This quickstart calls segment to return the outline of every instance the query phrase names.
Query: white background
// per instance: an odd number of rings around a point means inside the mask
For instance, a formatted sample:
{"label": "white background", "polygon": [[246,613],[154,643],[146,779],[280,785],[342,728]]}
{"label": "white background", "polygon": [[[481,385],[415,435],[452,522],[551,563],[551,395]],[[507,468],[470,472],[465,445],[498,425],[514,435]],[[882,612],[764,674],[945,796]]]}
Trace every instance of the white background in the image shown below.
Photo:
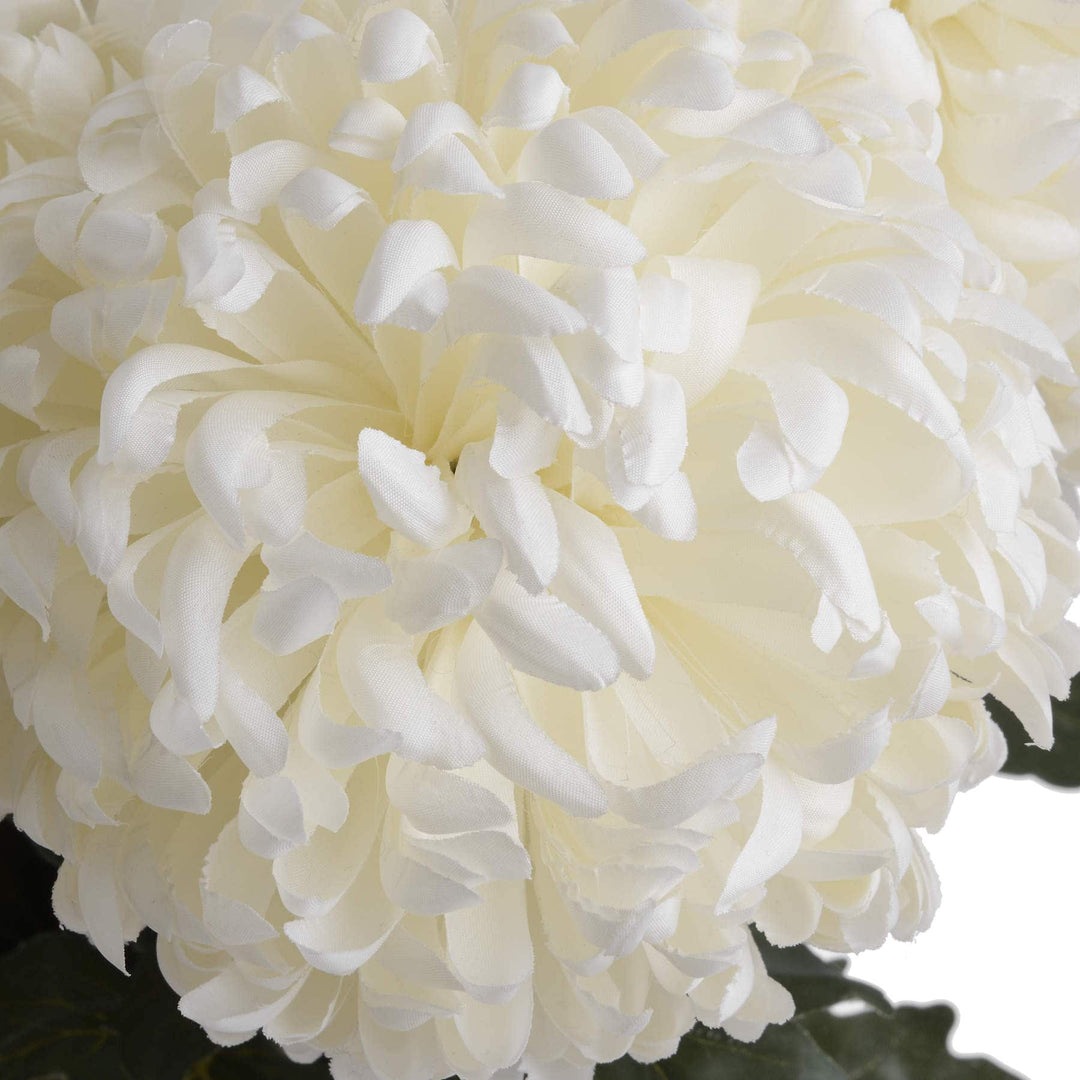
{"label": "white background", "polygon": [[1080,1075],[1080,793],[1051,789],[1032,779],[1014,779],[1000,776],[958,796],[943,830],[924,839],[942,880],[942,904],[932,926],[913,943],[890,941],[880,949],[853,957],[850,974],[881,987],[894,1002],[951,1000],[961,1017],[951,1040],[955,1053],[984,1053],[1031,1080],[1076,1080]]}

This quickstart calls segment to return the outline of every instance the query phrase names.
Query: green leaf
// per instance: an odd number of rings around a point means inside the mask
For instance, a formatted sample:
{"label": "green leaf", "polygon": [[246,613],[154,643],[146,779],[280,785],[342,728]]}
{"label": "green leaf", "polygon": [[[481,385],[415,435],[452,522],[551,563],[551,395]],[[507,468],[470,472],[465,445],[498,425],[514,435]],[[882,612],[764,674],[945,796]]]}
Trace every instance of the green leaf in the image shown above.
{"label": "green leaf", "polygon": [[1080,788],[1080,675],[1072,681],[1069,698],[1062,702],[1053,701],[1053,727],[1055,742],[1051,750],[1043,750],[1031,744],[1025,730],[1013,713],[993,697],[987,697],[986,702],[992,716],[1004,733],[1008,748],[1008,756],[1001,772],[1021,776],[1034,776],[1053,786],[1064,788]]}
{"label": "green leaf", "polygon": [[58,859],[50,852],[46,861],[44,848],[40,848],[16,828],[9,817],[0,820],[0,953],[6,952],[20,941],[42,931],[56,929],[57,924],[52,911],[51,894]]}
{"label": "green leaf", "polygon": [[124,977],[76,935],[57,932],[38,935],[9,952],[0,966],[0,1076],[16,1080],[54,1074],[74,1080],[112,1080],[128,1076],[121,1059],[119,1034],[110,1017],[125,1004]]}
{"label": "green leaf", "polygon": [[884,1015],[874,1011],[838,1018],[825,1011],[811,1013],[796,1021],[841,1068],[843,1078],[877,1080],[932,1077],[936,1080],[1001,1080],[1018,1076],[986,1058],[954,1058],[948,1049],[948,1037],[956,1021],[956,1012],[947,1003],[927,1006],[901,1006]]}
{"label": "green leaf", "polygon": [[223,1048],[211,1043],[201,1029],[178,1013],[176,996],[159,973],[150,932],[128,949],[129,977],[116,970],[80,935],[59,931],[32,937],[0,959],[0,1076],[5,1080],[285,1080],[316,1080],[329,1076],[325,1061],[304,1067],[291,1062],[275,1045],[260,1037],[236,1047]]}
{"label": "green leaf", "polygon": [[[329,1080],[329,1071],[325,1058],[306,1066],[289,1061],[277,1046],[260,1036],[236,1047],[224,1048],[216,1047],[207,1055],[193,1063],[183,1074],[183,1080],[306,1080]],[[148,1073],[142,1075],[157,1080],[156,1074]]]}
{"label": "green leaf", "polygon": [[[60,930],[36,934],[0,957],[0,1079],[7,1080],[326,1080],[329,1071],[324,1060],[308,1066],[291,1063],[275,1045],[260,1037],[230,1049],[213,1045],[199,1027],[179,1014],[175,995],[159,973],[152,934],[148,931],[127,949],[128,977],[115,970],[82,936]],[[788,988],[796,1004],[795,1018],[786,1025],[769,1027],[757,1042],[746,1044],[698,1025],[683,1040],[675,1057],[645,1066],[628,1058],[598,1067],[595,1080],[1016,1080],[1016,1075],[983,1058],[953,1058],[948,1049],[948,1036],[956,1017],[947,1005],[894,1007],[879,989],[847,977],[845,960],[826,960],[805,947],[778,949],[758,936],[758,944],[769,972]]]}
{"label": "green leaf", "polygon": [[[176,1009],[176,997],[158,972],[150,933],[129,949],[129,978],[115,970],[80,936],[63,931],[36,935],[0,961],[0,1075],[6,1080],[310,1080],[328,1075],[325,1062],[302,1066],[291,1062],[272,1044],[261,1037],[232,1048],[217,1047]],[[879,989],[846,977],[844,960],[824,960],[806,948],[778,949],[760,942],[768,970],[790,990],[796,1003],[796,1016],[788,1025],[769,1027],[758,1042],[747,1044],[698,1025],[683,1040],[677,1055],[647,1066],[627,1058],[598,1068],[595,1080],[1015,1080],[1015,1075],[985,1059],[956,1059],[946,1045],[956,1015],[948,1005],[893,1007]],[[863,1010],[839,1017],[831,1010],[842,1004]]]}
{"label": "green leaf", "polygon": [[893,1009],[887,997],[878,988],[848,977],[845,973],[848,962],[844,959],[826,960],[806,947],[781,948],[771,945],[762,935],[756,934],[756,941],[769,973],[791,993],[795,1003],[796,1017],[847,1002],[860,1002],[882,1013],[889,1013]]}
{"label": "green leaf", "polygon": [[645,1066],[626,1058],[597,1069],[594,1080],[848,1080],[848,1076],[796,1022],[771,1028],[756,1043],[741,1043],[719,1032],[698,1025],[684,1037],[676,1056]]}
{"label": "green leaf", "polygon": [[[797,1011],[786,1025],[769,1027],[756,1043],[744,1044],[720,1032],[696,1026],[683,1040],[676,1056],[647,1066],[625,1058],[597,1069],[596,1080],[1017,1080],[1017,1075],[984,1058],[955,1058],[948,1049],[948,1037],[957,1017],[949,1005],[894,1007],[877,988],[845,976],[846,960],[826,960],[804,947],[778,950],[759,937],[758,943],[769,972],[792,993]],[[840,1016],[833,1011],[835,1006],[845,1006]]]}

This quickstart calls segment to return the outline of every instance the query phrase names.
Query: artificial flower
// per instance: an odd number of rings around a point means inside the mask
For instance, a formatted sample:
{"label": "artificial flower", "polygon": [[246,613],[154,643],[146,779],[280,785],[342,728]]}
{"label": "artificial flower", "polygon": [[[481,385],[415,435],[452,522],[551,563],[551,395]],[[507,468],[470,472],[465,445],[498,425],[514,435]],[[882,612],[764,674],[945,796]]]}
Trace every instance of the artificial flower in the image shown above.
{"label": "artificial flower", "polygon": [[961,214],[937,164],[944,131],[935,66],[905,17],[884,3],[496,2],[302,0],[99,0],[95,9],[19,0],[0,39],[0,117],[7,146],[0,195],[1,646],[5,689],[0,807],[62,858],[56,912],[122,968],[125,942],[149,925],[181,1011],[226,1045],[263,1031],[301,1062],[328,1054],[336,1080],[578,1080],[626,1052],[645,1062],[669,1056],[696,1019],[748,1040],[792,1014],[791,997],[765,973],[750,925],[775,941],[857,951],[925,928],[939,892],[918,831],[942,827],[954,795],[999,768],[1005,746],[981,699],[991,690],[1047,745],[1050,696],[1065,697],[1080,645],[1063,613],[1080,588],[1075,502],[1062,484],[1075,372],[1060,337],[1026,301],[1019,273]]}

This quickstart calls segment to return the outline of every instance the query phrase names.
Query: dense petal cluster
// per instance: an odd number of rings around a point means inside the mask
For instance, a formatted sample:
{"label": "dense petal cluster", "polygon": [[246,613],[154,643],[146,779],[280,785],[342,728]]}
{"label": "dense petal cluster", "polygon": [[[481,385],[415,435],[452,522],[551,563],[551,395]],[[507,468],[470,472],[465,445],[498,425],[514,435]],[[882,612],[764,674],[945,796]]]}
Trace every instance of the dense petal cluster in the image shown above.
{"label": "dense petal cluster", "polygon": [[[981,0],[977,1],[906,0],[903,5],[924,50],[940,70],[944,143],[940,162],[951,202],[967,217],[977,237],[1008,263],[1014,275],[1008,289],[1056,332],[1076,364],[1080,356],[1080,198],[1077,194],[1080,160],[1080,8],[1066,0]],[[1049,412],[1069,451],[1060,465],[1072,488],[1080,478],[1078,415],[1071,395],[1042,385]]]}
{"label": "dense petal cluster", "polygon": [[[667,1057],[696,1019],[748,1040],[791,1015],[790,997],[764,971],[749,926],[779,943],[857,950],[923,930],[937,905],[937,881],[917,833],[942,826],[954,795],[999,768],[1004,744],[981,699],[991,691],[1017,713],[1038,745],[1052,741],[1049,698],[1066,696],[1080,641],[1063,614],[1080,588],[1076,499],[1065,478],[1080,438],[1067,321],[1046,297],[1078,280],[1072,250],[1054,249],[1037,281],[985,190],[964,193],[988,144],[942,95],[931,50],[956,44],[927,0],[910,17],[880,2],[695,3],[690,0],[203,0],[20,0],[0,14],[0,649],[0,811],[61,856],[56,913],[122,968],[124,943],[149,924],[181,1010],[224,1044],[264,1031],[298,1061],[329,1055],[336,1080],[585,1080],[599,1060]],[[1070,217],[1071,180],[1021,155],[1024,208]],[[948,94],[977,82],[966,44],[946,71]],[[1057,162],[1060,117],[1039,98],[1038,114]]]}

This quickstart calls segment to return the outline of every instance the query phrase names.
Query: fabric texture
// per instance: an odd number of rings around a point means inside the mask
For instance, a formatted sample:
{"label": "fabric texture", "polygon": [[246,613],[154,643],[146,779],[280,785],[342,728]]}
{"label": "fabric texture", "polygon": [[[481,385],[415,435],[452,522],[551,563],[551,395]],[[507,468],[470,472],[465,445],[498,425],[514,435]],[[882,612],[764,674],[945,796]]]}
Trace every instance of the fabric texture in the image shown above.
{"label": "fabric texture", "polygon": [[1068,0],[778,0],[774,2],[441,0],[8,0],[0,12],[0,811],[62,857],[55,911],[122,969],[125,943],[149,925],[181,1011],[226,1045],[263,1031],[300,1062],[328,1055],[335,1080],[587,1080],[598,1061],[668,1057],[696,1019],[749,1041],[792,1014],[791,997],[766,974],[749,926],[776,942],[858,951],[927,927],[940,891],[919,834],[943,827],[953,798],[1000,767],[1005,744],[982,701],[991,692],[1020,717],[1036,745],[1052,743],[1051,706],[1080,666],[1080,634],[1063,616],[1079,589],[1077,474],[1077,15]]}

